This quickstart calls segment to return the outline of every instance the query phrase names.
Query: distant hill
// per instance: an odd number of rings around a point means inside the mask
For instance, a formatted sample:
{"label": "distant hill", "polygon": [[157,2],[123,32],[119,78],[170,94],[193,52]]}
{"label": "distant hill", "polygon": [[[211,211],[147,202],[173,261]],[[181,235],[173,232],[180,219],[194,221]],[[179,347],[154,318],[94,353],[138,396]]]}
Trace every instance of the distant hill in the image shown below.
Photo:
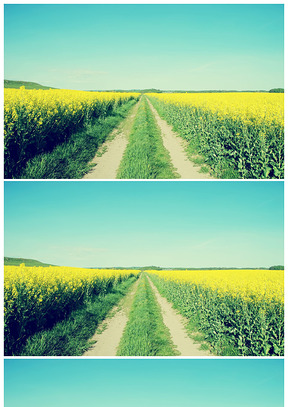
{"label": "distant hill", "polygon": [[24,263],[26,267],[47,267],[52,266],[54,265],[43,263],[41,262],[33,259],[15,258],[8,257],[4,257],[4,265],[17,266],[18,266],[23,263]]}
{"label": "distant hill", "polygon": [[44,86],[40,84],[34,82],[18,81],[8,80],[4,80],[4,88],[20,88],[21,86],[25,86],[25,89],[41,89],[46,90],[51,89],[55,89],[55,88]]}

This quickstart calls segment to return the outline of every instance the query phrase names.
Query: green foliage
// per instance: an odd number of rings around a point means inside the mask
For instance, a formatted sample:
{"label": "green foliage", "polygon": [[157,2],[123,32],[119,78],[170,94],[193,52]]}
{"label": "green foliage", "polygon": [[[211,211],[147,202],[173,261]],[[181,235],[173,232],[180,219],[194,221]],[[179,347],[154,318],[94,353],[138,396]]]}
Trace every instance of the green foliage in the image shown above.
{"label": "green foliage", "polygon": [[140,103],[140,106],[136,116],[132,131],[129,138],[129,143],[124,154],[118,171],[117,178],[126,179],[161,179],[176,178],[176,174],[171,163],[169,155],[163,144],[160,130],[157,126],[155,118],[150,109],[147,100],[143,97]]}
{"label": "green foliage", "polygon": [[197,285],[168,281],[151,274],[150,277],[162,295],[164,295],[179,310],[181,314],[188,318],[194,326],[203,334],[206,341],[211,344],[214,353],[224,356],[230,355],[253,356],[283,356],[284,352],[284,305],[276,301],[268,303],[264,301],[260,302],[256,299],[249,302],[240,297],[234,297],[228,294],[222,295],[215,290]]}
{"label": "green foliage", "polygon": [[268,92],[273,93],[284,93],[284,89],[282,88],[275,88],[273,89],[272,89]]}
{"label": "green foliage", "polygon": [[180,107],[170,104],[164,104],[155,98],[151,98],[151,101],[160,114],[183,138],[189,142],[190,148],[196,154],[200,154],[205,158],[205,162],[211,169],[213,174],[218,178],[231,179],[235,178],[250,179],[284,178],[284,130],[280,127],[262,125],[255,123],[249,125],[245,125],[238,119],[234,119],[227,116],[225,119],[221,118],[216,114],[196,108],[192,109],[187,106]]}
{"label": "green foliage", "polygon": [[129,320],[123,333],[117,354],[119,356],[175,356],[176,352],[173,346],[168,329],[164,324],[159,306],[146,276],[141,278],[135,297],[129,317]]}
{"label": "green foliage", "polygon": [[[4,341],[5,355],[16,355],[22,348],[29,337],[40,331],[52,328],[55,324],[64,319],[68,318],[72,311],[79,309],[87,304],[96,300],[98,296],[102,296],[113,291],[116,285],[132,276],[130,275],[125,278],[116,279],[115,277],[99,278],[85,290],[81,289],[69,292],[66,284],[61,285],[57,283],[57,293],[56,297],[51,295],[45,296],[41,300],[41,308],[39,308],[38,299],[30,296],[31,290],[29,285],[22,284],[21,280],[15,281],[14,285],[17,292],[17,297],[13,304],[13,309],[9,308],[9,293],[4,306],[8,308],[5,313],[4,322],[4,333],[5,339]],[[39,290],[43,290],[43,294],[47,293],[47,287],[42,285]],[[11,295],[13,295],[13,286],[12,291]]]}
{"label": "green foliage", "polygon": [[26,179],[81,179],[92,167],[88,164],[94,157],[97,150],[111,132],[128,114],[136,100],[132,100],[124,104],[119,106],[108,116],[99,118],[92,123],[87,123],[83,130],[76,132],[70,136],[70,139],[54,148],[51,152],[40,154],[28,161],[19,178]]}
{"label": "green foliage", "polygon": [[280,265],[277,265],[269,267],[269,270],[284,270],[284,266]]}
{"label": "green foliage", "polygon": [[[69,99],[54,101],[51,93],[49,97],[49,103],[39,103],[36,97],[37,93],[33,93],[35,106],[31,112],[27,98],[23,103],[20,92],[16,101],[8,102],[10,103],[5,111],[4,164],[4,174],[6,179],[11,178],[21,178],[28,161],[41,154],[52,152],[56,146],[68,143],[75,134],[77,139],[77,133],[85,131],[89,132],[98,121],[112,115],[122,104],[134,98],[130,97],[122,100],[94,98],[93,104],[84,103],[73,110],[72,105],[68,108]],[[72,160],[78,152],[79,145],[77,144],[72,152]],[[38,166],[40,173],[45,172],[42,161]],[[24,91],[25,98],[30,91]],[[49,167],[54,165],[48,160]],[[68,156],[64,153],[64,162]],[[67,178],[71,178],[69,173]]]}
{"label": "green foliage", "polygon": [[163,91],[158,89],[150,88],[151,89],[146,89],[139,91],[142,93],[163,93]]}
{"label": "green foliage", "polygon": [[[152,88],[148,89],[140,89],[124,90],[120,90],[116,89],[110,92],[120,92],[139,93],[143,94],[148,93],[161,93],[164,91],[157,89]],[[109,92],[109,90],[106,91]]]}
{"label": "green foliage", "polygon": [[19,356],[82,356],[85,351],[92,345],[88,341],[93,335],[100,322],[105,318],[107,314],[126,294],[128,290],[135,281],[135,277],[132,277],[127,280],[117,285],[107,294],[98,296],[88,301],[79,309],[72,311],[70,315],[64,320],[57,323],[51,329],[42,331],[28,338],[27,342],[17,354]]}

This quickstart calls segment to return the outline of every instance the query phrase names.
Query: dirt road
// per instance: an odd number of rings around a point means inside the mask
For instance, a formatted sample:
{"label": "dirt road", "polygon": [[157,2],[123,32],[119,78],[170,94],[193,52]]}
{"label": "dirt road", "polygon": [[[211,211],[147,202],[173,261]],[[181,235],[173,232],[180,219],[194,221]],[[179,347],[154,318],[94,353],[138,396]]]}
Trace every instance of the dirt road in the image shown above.
{"label": "dirt road", "polygon": [[[134,119],[137,113],[140,101],[136,103],[128,117],[113,131],[108,139],[100,148],[91,163],[97,165],[90,170],[82,179],[116,179],[118,169],[128,142],[129,136],[133,127]],[[195,165],[189,160],[185,151],[186,142],[173,131],[172,128],[165,120],[161,119],[155,108],[154,108],[151,103],[147,98],[150,107],[156,119],[157,124],[160,128],[164,146],[169,153],[172,163],[181,179],[211,179],[212,177],[207,173],[200,173],[200,167]]]}
{"label": "dirt road", "polygon": [[187,143],[173,131],[171,126],[167,122],[161,118],[156,110],[152,105],[150,101],[147,99],[150,107],[156,119],[157,123],[161,130],[163,141],[163,145],[168,151],[170,155],[172,163],[175,168],[181,179],[213,179],[208,173],[200,173],[200,167],[195,165],[189,160],[185,151],[185,146]]}
{"label": "dirt road", "polygon": [[139,105],[138,101],[128,116],[116,129],[114,129],[107,141],[103,144],[90,164],[96,164],[96,166],[92,168],[93,169],[82,178],[84,179],[116,179],[118,167],[119,167],[122,157],[128,143],[128,138],[132,128],[135,116],[137,112]]}
{"label": "dirt road", "polygon": [[162,313],[163,321],[169,330],[173,342],[176,347],[176,349],[180,352],[180,356],[211,356],[211,353],[208,351],[200,350],[200,345],[193,342],[193,341],[188,335],[186,330],[185,325],[188,321],[173,309],[171,304],[163,297],[159,293],[157,289],[150,279],[151,278],[147,277],[153,291],[160,306]]}
{"label": "dirt road", "polygon": [[121,300],[119,305],[113,308],[106,319],[100,324],[94,335],[91,339],[91,341],[96,341],[96,343],[92,345],[90,349],[83,354],[83,356],[116,356],[117,349],[125,327],[127,323],[130,310],[140,279],[138,279],[126,296]]}
{"label": "dirt road", "polygon": [[[90,349],[83,354],[83,356],[116,356],[117,350],[124,330],[129,318],[129,314],[140,279],[140,277],[132,287],[126,296],[122,300],[118,306],[114,307],[105,320],[100,325],[91,340],[97,342],[92,345]],[[159,293],[155,286],[147,276],[149,282],[161,309],[164,324],[169,328],[172,341],[180,353],[180,356],[211,356],[211,352],[200,350],[200,345],[193,342],[193,341],[188,335],[185,326],[187,321],[173,309],[170,303],[163,297]]]}

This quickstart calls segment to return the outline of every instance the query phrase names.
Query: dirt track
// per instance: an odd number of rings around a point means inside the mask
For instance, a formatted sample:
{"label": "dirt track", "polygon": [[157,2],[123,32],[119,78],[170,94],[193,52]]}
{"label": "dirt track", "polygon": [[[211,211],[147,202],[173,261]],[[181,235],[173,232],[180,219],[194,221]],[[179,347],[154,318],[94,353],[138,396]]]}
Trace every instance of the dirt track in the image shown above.
{"label": "dirt track", "polygon": [[126,296],[122,300],[118,306],[114,307],[107,317],[100,325],[91,339],[91,341],[96,341],[96,343],[92,345],[90,349],[83,354],[83,356],[116,356],[117,349],[125,327],[128,320],[130,310],[133,300],[135,294],[139,283],[139,279],[138,279]]}
{"label": "dirt track", "polygon": [[[105,320],[100,324],[91,340],[97,342],[92,345],[90,349],[83,354],[83,356],[116,356],[117,350],[124,330],[129,318],[129,314],[140,279],[138,279],[126,296],[122,300],[118,306],[114,307]],[[180,356],[197,356],[201,357],[206,356],[211,356],[210,351],[203,351],[199,349],[200,345],[193,342],[193,341],[188,335],[185,326],[187,321],[173,309],[170,303],[163,297],[159,293],[157,289],[148,277],[148,280],[155,295],[161,309],[164,324],[166,325],[170,332],[171,338],[176,348],[180,352]]]}
{"label": "dirt track", "polygon": [[92,168],[93,169],[82,178],[84,179],[116,179],[118,169],[123,155],[125,150],[128,143],[128,138],[132,128],[135,116],[137,112],[139,105],[138,101],[128,116],[116,129],[114,129],[109,138],[113,140],[107,140],[101,147],[94,158],[91,162],[91,164],[96,164],[96,166]]}
{"label": "dirt track", "polygon": [[[119,166],[128,143],[129,136],[131,132],[135,117],[137,113],[140,101],[133,108],[128,117],[113,131],[108,139],[100,148],[91,163],[97,165],[90,170],[82,179],[116,179]],[[211,179],[212,177],[207,173],[201,173],[200,168],[194,164],[189,160],[185,151],[186,142],[173,131],[172,128],[165,120],[161,119],[155,108],[152,106],[151,102],[147,99],[150,107],[156,119],[157,124],[160,128],[164,146],[170,155],[171,161],[181,179]]]}
{"label": "dirt track", "polygon": [[213,179],[208,173],[201,173],[200,168],[194,164],[189,160],[185,151],[185,146],[187,143],[173,131],[171,126],[167,122],[161,118],[156,110],[152,105],[150,101],[147,99],[150,107],[156,119],[157,123],[161,130],[163,142],[164,147],[167,149],[170,155],[172,163],[175,168],[181,179]]}
{"label": "dirt track", "polygon": [[169,302],[163,297],[159,293],[156,287],[148,277],[148,280],[152,288],[162,312],[162,315],[164,323],[167,327],[169,329],[172,340],[180,354],[180,356],[211,356],[211,352],[198,349],[200,345],[193,342],[193,340],[189,337],[185,328],[185,324],[187,323],[187,320],[174,310]]}

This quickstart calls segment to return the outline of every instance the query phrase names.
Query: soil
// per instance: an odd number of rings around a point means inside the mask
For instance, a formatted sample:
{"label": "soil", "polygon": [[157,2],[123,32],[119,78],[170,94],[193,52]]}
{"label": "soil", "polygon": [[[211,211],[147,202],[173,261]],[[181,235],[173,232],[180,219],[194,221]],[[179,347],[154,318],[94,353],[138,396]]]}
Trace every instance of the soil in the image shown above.
{"label": "soil", "polygon": [[190,161],[187,156],[185,149],[187,146],[187,142],[176,134],[168,123],[160,117],[158,113],[149,100],[147,99],[150,107],[156,119],[157,123],[161,130],[163,141],[163,145],[168,151],[170,155],[172,163],[175,168],[181,179],[213,179],[208,173],[200,173],[201,167],[197,166]]}
{"label": "soil", "polygon": [[128,137],[131,132],[135,116],[137,112],[139,105],[138,101],[128,116],[117,128],[113,130],[108,139],[101,147],[90,164],[96,164],[96,166],[91,169],[91,171],[84,176],[83,179],[116,179],[118,169],[123,155],[125,150],[128,143]]}
{"label": "soil", "polygon": [[209,351],[199,349],[200,344],[194,343],[192,339],[188,335],[185,326],[189,321],[174,310],[169,302],[163,297],[159,293],[156,287],[148,277],[148,280],[151,286],[162,311],[162,315],[164,323],[167,327],[169,329],[172,340],[180,354],[180,356],[197,356],[201,357],[206,356],[212,356]]}
{"label": "soil", "polygon": [[127,323],[130,310],[132,305],[133,299],[137,289],[140,279],[138,279],[132,287],[126,296],[121,300],[119,305],[114,307],[110,312],[105,320],[100,324],[95,333],[91,339],[91,342],[97,341],[82,356],[116,356],[117,349],[119,345],[123,332]]}

